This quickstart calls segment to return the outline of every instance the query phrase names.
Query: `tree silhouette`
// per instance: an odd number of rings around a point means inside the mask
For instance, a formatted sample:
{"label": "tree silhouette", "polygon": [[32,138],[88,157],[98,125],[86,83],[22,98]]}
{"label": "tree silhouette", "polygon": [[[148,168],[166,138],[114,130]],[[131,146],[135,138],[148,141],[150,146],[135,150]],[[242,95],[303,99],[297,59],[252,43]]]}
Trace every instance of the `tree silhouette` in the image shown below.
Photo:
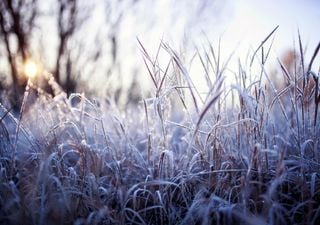
{"label": "tree silhouette", "polygon": [[[106,17],[104,22],[107,33],[105,38],[101,37],[101,33],[96,34],[96,41],[89,47],[84,45],[86,35],[83,31],[83,25],[89,20],[92,15],[91,9],[88,5],[94,8],[98,2],[93,2],[83,6],[85,1],[79,0],[55,0],[50,3],[50,10],[55,13],[52,15],[48,12],[41,11],[41,7],[44,3],[37,0],[1,0],[0,5],[0,44],[5,50],[5,54],[0,54],[0,58],[5,56],[10,72],[10,83],[6,86],[4,81],[1,81],[1,87],[5,87],[9,88],[12,96],[10,100],[11,104],[17,109],[20,107],[24,90],[28,79],[21,72],[21,66],[27,60],[33,56],[34,50],[32,45],[35,41],[38,35],[37,31],[42,31],[38,24],[39,21],[50,14],[50,19],[54,19],[56,26],[56,33],[52,34],[41,33],[42,36],[53,35],[57,38],[57,48],[48,54],[55,55],[53,67],[51,71],[57,83],[69,94],[82,88],[83,84],[78,83],[86,68],[93,67],[86,73],[93,73],[96,68],[94,65],[101,57],[102,53],[102,40],[110,46],[110,52],[106,52],[110,57],[112,63],[109,65],[105,74],[115,70],[119,66],[118,51],[119,45],[118,41],[119,27],[124,16],[127,10],[134,6],[139,0],[112,1],[108,0],[99,3],[104,8]],[[45,47],[42,52],[38,53],[41,57],[48,51]],[[41,87],[52,93],[48,84]],[[51,44],[44,40],[43,45]]]}
{"label": "tree silhouette", "polygon": [[[10,66],[13,91],[12,89],[13,97],[12,104],[13,102],[13,107],[19,107],[21,93],[24,89],[26,83],[26,79],[19,76],[17,65],[17,61],[24,61],[28,58],[29,52],[29,42],[32,31],[34,27],[35,18],[38,14],[37,4],[37,0],[2,0],[0,3],[0,22],[1,38],[5,47],[7,60]],[[16,42],[11,41],[14,38]]]}

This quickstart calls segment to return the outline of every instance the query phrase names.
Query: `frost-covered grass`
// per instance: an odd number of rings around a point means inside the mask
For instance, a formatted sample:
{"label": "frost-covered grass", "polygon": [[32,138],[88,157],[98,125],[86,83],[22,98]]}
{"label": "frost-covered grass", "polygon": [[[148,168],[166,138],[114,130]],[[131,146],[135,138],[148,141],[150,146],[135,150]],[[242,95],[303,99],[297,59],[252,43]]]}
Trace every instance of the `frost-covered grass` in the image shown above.
{"label": "frost-covered grass", "polygon": [[[301,56],[296,60],[292,71],[279,60],[278,76],[285,78],[280,83],[264,68],[270,51],[261,45],[246,66],[239,63],[238,83],[228,89],[223,83],[223,76],[227,67],[221,63],[219,56],[211,46],[202,54],[198,52],[204,70],[209,92],[205,98],[201,98],[191,79],[185,66],[178,54],[163,43],[160,49],[171,56],[167,65],[159,65],[157,55],[153,58],[141,47],[147,69],[155,90],[150,98],[142,99],[138,105],[130,105],[121,110],[114,105],[112,100],[88,100],[84,95],[74,94],[68,98],[58,89],[54,98],[44,94],[29,82],[20,114],[16,117],[1,105],[0,112],[0,224],[182,224],[186,225],[197,224],[320,224],[320,160],[319,117],[317,112],[319,97],[317,74],[310,70],[318,50],[308,62],[303,56],[302,43],[296,53]],[[251,70],[253,63],[261,68],[257,71]],[[50,80],[53,89],[59,88]],[[250,76],[255,78],[248,83]]]}

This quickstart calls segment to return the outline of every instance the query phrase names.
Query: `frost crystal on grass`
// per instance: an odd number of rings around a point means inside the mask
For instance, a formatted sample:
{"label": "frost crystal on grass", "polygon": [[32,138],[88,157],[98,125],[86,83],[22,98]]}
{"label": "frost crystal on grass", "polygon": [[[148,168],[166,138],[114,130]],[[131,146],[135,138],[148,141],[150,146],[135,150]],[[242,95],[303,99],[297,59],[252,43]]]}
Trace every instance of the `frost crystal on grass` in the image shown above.
{"label": "frost crystal on grass", "polygon": [[[251,64],[258,63],[261,67],[261,80],[255,80],[249,85],[243,80],[245,76],[251,76],[251,70],[240,72],[238,82],[229,88],[224,88],[222,72],[211,45],[204,64],[212,67],[206,75],[209,92],[207,98],[202,98],[192,81],[177,53],[163,43],[162,50],[168,53],[171,58],[170,63],[163,70],[148,54],[140,42],[145,58],[145,62],[156,92],[147,99],[142,99],[139,105],[121,110],[110,101],[106,105],[104,100],[97,103],[80,94],[71,94],[69,98],[59,90],[54,97],[42,94],[31,85],[25,96],[22,113],[16,117],[0,104],[0,224],[193,224],[318,224],[320,220],[319,204],[320,200],[320,147],[318,117],[319,93],[314,83],[303,83],[304,77],[301,69],[297,69],[288,82],[276,85],[264,67],[266,56],[262,53],[262,60],[258,57],[261,46],[255,51]],[[281,64],[278,72],[284,72]],[[232,103],[226,103],[230,98]],[[54,80],[49,81],[55,85]]]}

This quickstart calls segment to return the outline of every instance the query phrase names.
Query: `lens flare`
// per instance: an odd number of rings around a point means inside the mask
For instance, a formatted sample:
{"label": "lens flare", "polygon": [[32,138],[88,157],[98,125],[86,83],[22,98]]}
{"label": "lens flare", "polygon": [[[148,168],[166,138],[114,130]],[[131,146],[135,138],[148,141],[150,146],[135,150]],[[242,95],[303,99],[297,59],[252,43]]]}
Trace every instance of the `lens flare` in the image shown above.
{"label": "lens flare", "polygon": [[37,76],[37,75],[39,71],[38,65],[33,61],[31,60],[27,60],[24,64],[24,73],[28,78],[32,79]]}

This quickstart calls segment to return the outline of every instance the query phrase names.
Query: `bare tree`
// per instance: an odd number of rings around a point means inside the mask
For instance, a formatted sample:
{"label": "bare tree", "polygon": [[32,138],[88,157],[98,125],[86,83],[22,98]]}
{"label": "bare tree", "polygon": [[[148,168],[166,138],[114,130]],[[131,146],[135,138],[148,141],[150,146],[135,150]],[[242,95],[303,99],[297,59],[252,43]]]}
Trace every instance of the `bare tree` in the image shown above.
{"label": "bare tree", "polygon": [[[67,93],[77,91],[80,86],[79,81],[84,74],[93,74],[97,67],[93,66],[101,58],[103,47],[97,43],[103,42],[107,39],[107,43],[110,47],[110,52],[106,52],[112,60],[111,65],[108,65],[107,71],[120,67],[118,51],[119,45],[119,28],[127,10],[139,1],[137,0],[113,1],[105,0],[107,7],[105,14],[106,18],[105,27],[108,33],[106,39],[101,33],[97,33],[96,43],[86,47],[86,35],[83,30],[85,22],[90,19],[90,9],[83,7],[84,0],[55,0],[51,2],[56,10],[54,16],[49,18],[56,21],[58,44],[54,61],[53,74],[56,80]],[[22,63],[28,59],[33,51],[30,46],[35,43],[31,40],[37,32],[33,32],[41,18],[42,20],[41,2],[37,0],[0,0],[0,44],[4,47],[6,60],[9,66],[12,80],[11,87],[14,98],[11,103],[19,108],[21,101],[21,97],[25,87],[27,79],[19,73],[19,63]],[[94,6],[98,2],[90,2],[88,5]],[[121,70],[117,68],[119,72],[118,76],[121,76]],[[132,87],[136,86],[132,83]],[[51,43],[44,43],[45,45]]]}
{"label": "bare tree", "polygon": [[[34,22],[36,17],[38,13],[37,6],[37,0],[2,0],[0,3],[0,29],[1,33],[0,35],[3,40],[3,43],[5,47],[7,60],[10,66],[11,74],[14,90],[13,89],[14,96],[13,105],[18,107],[19,103],[19,96],[24,88],[25,83],[26,85],[26,80],[19,76],[16,64],[17,60],[21,60],[25,61],[29,54],[29,48],[28,50],[30,36],[34,27]],[[14,44],[10,39],[15,39],[16,41]],[[14,45],[15,44],[17,45],[16,49]]]}
{"label": "bare tree", "polygon": [[[12,102],[15,106],[19,107],[20,104],[19,97],[22,93],[26,84],[26,78],[20,75],[19,77],[17,61],[25,62],[30,54],[30,41],[32,32],[35,27],[35,20],[39,17],[38,8],[38,0],[2,0],[0,3],[0,36],[2,39],[2,43],[5,48],[7,61],[10,67],[12,84],[14,96]],[[79,0],[56,0],[55,4],[58,8],[57,16],[58,46],[57,50],[56,63],[54,70],[54,76],[59,84],[70,92],[75,90],[76,84],[73,78],[73,62],[70,56],[70,52],[67,48],[68,42],[72,39],[75,32],[80,27],[84,20],[79,17]],[[63,83],[61,77],[61,73],[65,72],[66,76]],[[85,19],[85,15],[81,17]]]}
{"label": "bare tree", "polygon": [[[78,1],[76,0],[57,0],[59,10],[57,19],[58,21],[58,32],[59,42],[57,55],[55,71],[55,76],[56,80],[60,85],[61,83],[61,66],[62,68],[61,62],[63,58],[66,54],[67,52],[66,50],[67,44],[77,28],[81,25],[77,20],[78,8]],[[66,63],[67,66],[69,63],[69,65],[67,70],[70,70],[70,60],[69,58]]]}

